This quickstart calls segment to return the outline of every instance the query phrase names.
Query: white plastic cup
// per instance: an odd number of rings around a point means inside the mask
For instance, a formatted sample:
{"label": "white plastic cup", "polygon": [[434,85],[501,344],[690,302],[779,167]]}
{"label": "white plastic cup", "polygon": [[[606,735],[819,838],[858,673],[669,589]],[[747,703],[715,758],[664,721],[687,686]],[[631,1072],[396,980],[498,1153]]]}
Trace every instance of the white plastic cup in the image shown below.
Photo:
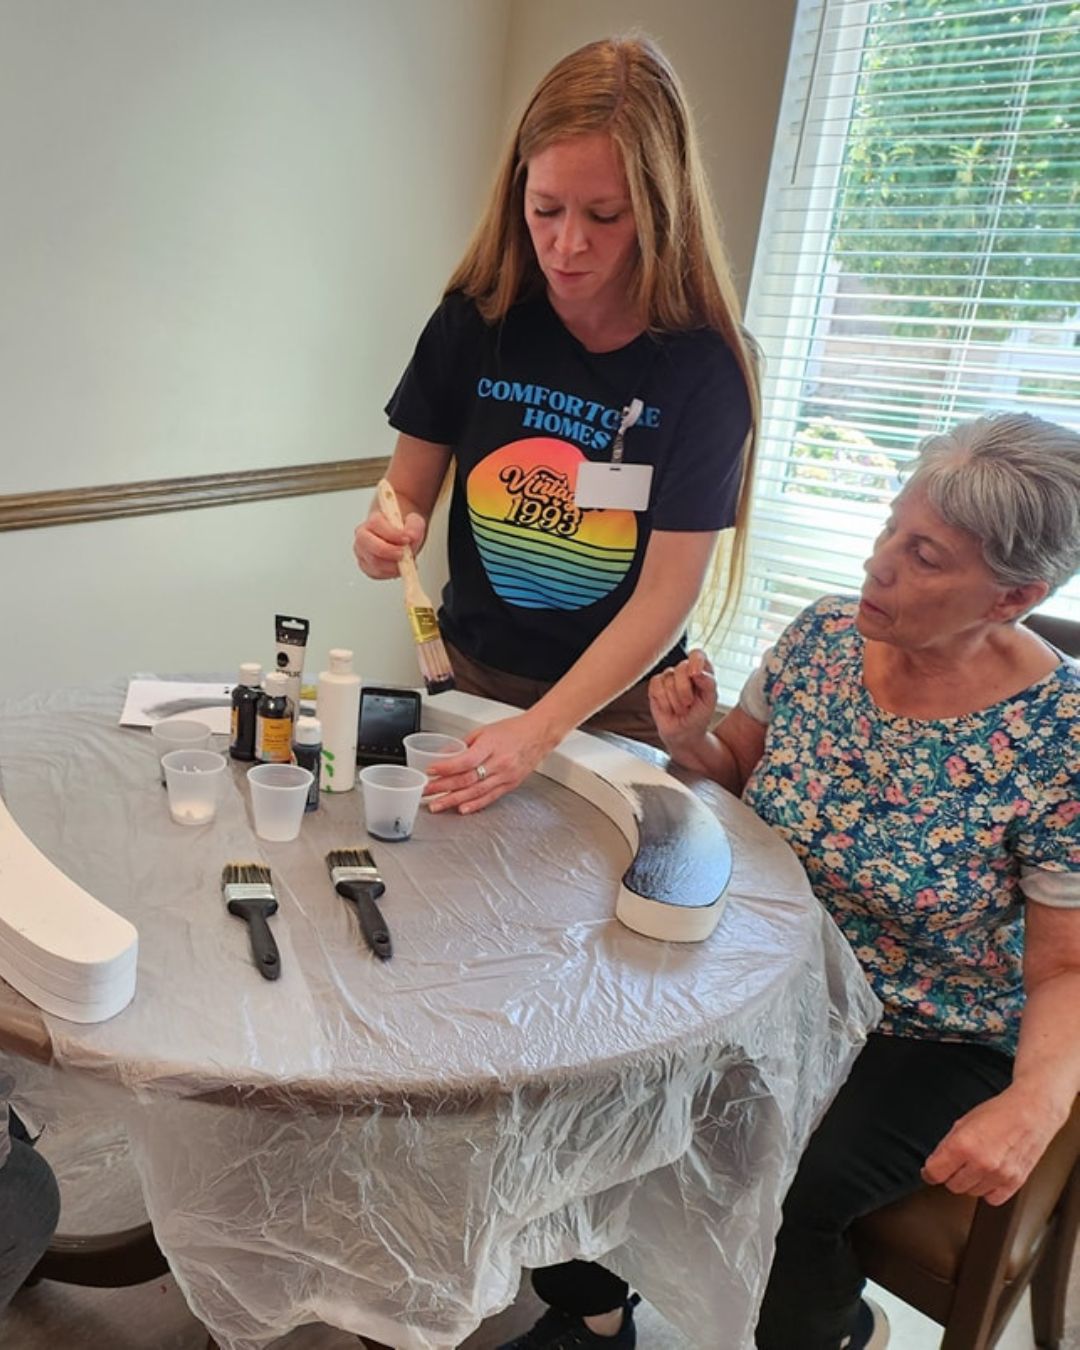
{"label": "white plastic cup", "polygon": [[[460,739],[440,733],[424,732],[410,733],[403,738],[407,762],[409,766],[429,775],[433,764],[464,752],[467,748],[466,743]],[[422,796],[422,801],[428,804],[447,794],[443,792],[429,792]]]}
{"label": "white plastic cup", "polygon": [[175,823],[193,826],[208,824],[214,819],[227,762],[221,754],[203,749],[172,750],[165,754],[161,761],[166,780],[170,815]]}
{"label": "white plastic cup", "polygon": [[272,763],[255,766],[247,771],[256,834],[262,839],[273,842],[288,842],[296,839],[299,835],[309,789],[314,779],[312,772],[297,765]]}
{"label": "white plastic cup", "polygon": [[457,738],[439,733],[425,732],[416,732],[405,736],[403,740],[408,766],[428,774],[433,764],[439,761],[465,752],[467,747],[465,742]]}
{"label": "white plastic cup", "polygon": [[[160,762],[167,753],[180,750],[209,750],[212,732],[205,723],[189,719],[168,719],[151,725],[151,734]],[[162,785],[167,784],[163,765],[159,770]]]}
{"label": "white plastic cup", "polygon": [[408,839],[412,833],[422,793],[427,781],[426,774],[417,769],[403,766],[382,764],[365,767],[359,774],[363,799],[366,829],[369,835],[384,841],[396,841]]}

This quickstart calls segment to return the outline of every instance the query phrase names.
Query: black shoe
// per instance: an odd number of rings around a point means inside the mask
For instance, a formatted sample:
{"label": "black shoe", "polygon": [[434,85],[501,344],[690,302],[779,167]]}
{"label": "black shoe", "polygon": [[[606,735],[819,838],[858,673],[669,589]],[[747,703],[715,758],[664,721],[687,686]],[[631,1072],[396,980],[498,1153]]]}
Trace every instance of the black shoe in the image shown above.
{"label": "black shoe", "polygon": [[624,1304],[623,1324],[615,1336],[601,1336],[591,1331],[580,1317],[570,1315],[553,1308],[549,1309],[530,1330],[523,1335],[501,1345],[497,1350],[634,1350],[636,1343],[636,1331],[633,1319],[633,1310],[641,1298],[635,1294]]}

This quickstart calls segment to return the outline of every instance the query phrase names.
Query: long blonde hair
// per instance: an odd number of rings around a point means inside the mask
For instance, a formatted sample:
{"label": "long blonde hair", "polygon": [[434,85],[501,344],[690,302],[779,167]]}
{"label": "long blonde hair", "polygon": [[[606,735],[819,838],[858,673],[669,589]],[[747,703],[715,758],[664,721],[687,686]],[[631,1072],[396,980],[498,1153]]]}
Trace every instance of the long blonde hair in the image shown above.
{"label": "long blonde hair", "polygon": [[545,288],[525,221],[524,196],[527,161],[554,143],[587,133],[606,132],[620,152],[636,223],[638,252],[631,277],[629,299],[652,333],[711,328],[722,335],[740,366],[751,400],[751,427],[744,449],[733,539],[725,539],[714,560],[707,628],[712,628],[731,609],[743,579],[760,404],[756,349],[745,330],[685,94],[673,68],[654,43],[643,37],[623,37],[592,42],[562,59],[539,83],[502,158],[485,212],[445,290],[469,295],[487,322],[500,321],[514,303]]}

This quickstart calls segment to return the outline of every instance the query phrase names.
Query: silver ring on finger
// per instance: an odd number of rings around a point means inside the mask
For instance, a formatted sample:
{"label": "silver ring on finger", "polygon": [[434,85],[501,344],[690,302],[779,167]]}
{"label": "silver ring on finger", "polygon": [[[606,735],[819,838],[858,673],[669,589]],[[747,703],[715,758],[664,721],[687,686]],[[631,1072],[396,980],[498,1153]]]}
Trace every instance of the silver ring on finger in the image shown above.
{"label": "silver ring on finger", "polygon": [[487,776],[487,771],[485,765],[481,763],[476,766],[477,782],[483,782]]}

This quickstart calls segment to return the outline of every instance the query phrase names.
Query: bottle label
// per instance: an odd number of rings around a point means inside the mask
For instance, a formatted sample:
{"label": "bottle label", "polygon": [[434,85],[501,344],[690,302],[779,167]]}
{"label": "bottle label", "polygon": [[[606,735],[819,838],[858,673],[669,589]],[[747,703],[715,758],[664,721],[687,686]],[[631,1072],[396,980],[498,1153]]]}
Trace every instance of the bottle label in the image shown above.
{"label": "bottle label", "polygon": [[239,712],[238,707],[234,705],[231,710],[231,723],[230,744],[235,747],[238,741],[239,719]]}
{"label": "bottle label", "polygon": [[255,752],[257,760],[270,763],[290,763],[292,758],[291,742],[292,724],[291,719],[285,717],[277,718],[258,717],[256,724],[256,735]]}

